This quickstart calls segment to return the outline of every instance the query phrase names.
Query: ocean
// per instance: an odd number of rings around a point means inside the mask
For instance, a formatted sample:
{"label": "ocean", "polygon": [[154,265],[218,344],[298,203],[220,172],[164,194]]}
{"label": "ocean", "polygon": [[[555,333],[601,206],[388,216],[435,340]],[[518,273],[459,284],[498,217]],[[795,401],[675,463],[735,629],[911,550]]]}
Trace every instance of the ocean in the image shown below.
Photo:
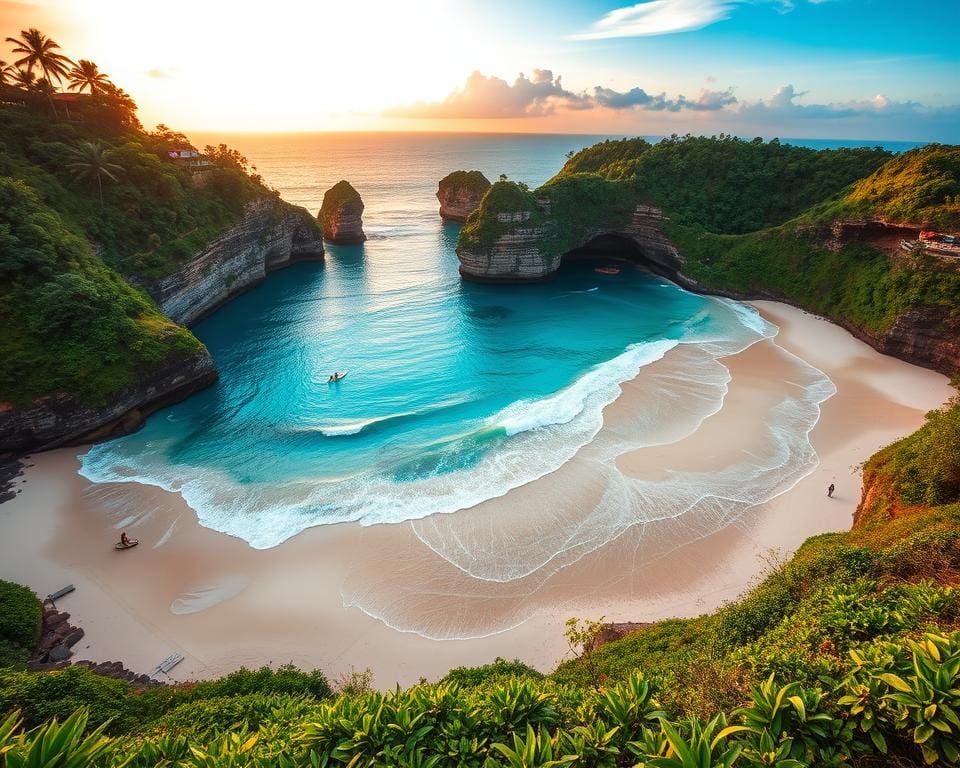
{"label": "ocean", "polygon": [[[459,279],[455,247],[460,225],[441,222],[435,195],[439,178],[456,169],[478,169],[494,180],[502,173],[536,187],[558,171],[566,155],[604,136],[327,135],[237,136],[228,139],[288,201],[317,211],[324,191],[343,177],[355,186],[365,202],[366,244],[328,247],[325,262],[299,264],[283,270],[199,323],[193,331],[209,348],[222,375],[216,385],[151,416],[141,432],[92,447],[82,458],[81,473],[93,482],[136,482],[157,485],[182,495],[203,525],[243,539],[256,548],[272,548],[309,527],[348,522],[370,525],[406,523],[473,507],[556,471],[585,450],[601,465],[627,450],[681,439],[721,408],[730,376],[721,359],[776,334],[776,329],[745,304],[691,294],[641,271],[624,270],[617,276],[598,275],[590,265],[570,265],[551,283],[525,286],[474,285]],[[764,420],[770,451],[731,469],[731,473],[677,474],[656,489],[644,488],[642,505],[623,491],[625,480],[612,474],[588,526],[582,520],[537,536],[512,553],[473,550],[463,537],[428,541],[430,548],[473,577],[498,582],[527,577],[539,568],[561,569],[566,555],[602,545],[638,523],[684,514],[735,485],[733,505],[710,512],[718,525],[728,524],[742,508],[774,496],[817,465],[807,437],[833,384],[823,374],[799,361],[798,385]],[[597,442],[605,408],[617,398],[621,385],[665,357],[683,361],[682,373],[655,383],[650,408],[614,439]],[[349,371],[342,383],[328,384],[328,376],[339,369]]]}

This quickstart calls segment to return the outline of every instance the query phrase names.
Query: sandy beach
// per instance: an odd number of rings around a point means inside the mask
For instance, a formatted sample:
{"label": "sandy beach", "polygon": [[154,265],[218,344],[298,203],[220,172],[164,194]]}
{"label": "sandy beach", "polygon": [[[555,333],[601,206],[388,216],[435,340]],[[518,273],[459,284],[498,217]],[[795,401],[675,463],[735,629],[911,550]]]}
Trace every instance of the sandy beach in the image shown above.
{"label": "sandy beach", "polygon": [[[379,688],[437,678],[454,666],[486,663],[498,656],[516,658],[548,671],[568,652],[561,631],[571,614],[624,622],[697,615],[736,597],[755,580],[772,548],[789,555],[809,535],[847,529],[860,497],[859,465],[879,448],[919,427],[926,412],[944,402],[952,392],[945,376],[881,355],[836,326],[780,303],[756,302],[762,315],[781,329],[778,336],[723,360],[732,375],[722,409],[681,440],[622,453],[611,468],[633,489],[688,473],[724,473],[741,459],[771,451],[771,437],[762,430],[763,416],[797,385],[808,364],[825,373],[836,386],[809,437],[820,463],[799,481],[785,480],[778,496],[755,506],[746,501],[712,508],[710,498],[693,514],[655,519],[649,516],[602,546],[576,548],[511,579],[494,579],[484,570],[510,547],[512,563],[522,562],[527,543],[552,534],[555,517],[593,502],[605,492],[587,446],[567,467],[470,510],[409,523],[366,527],[344,524],[312,528],[273,549],[253,550],[244,541],[201,527],[181,496],[138,484],[91,484],[77,473],[79,448],[32,455],[17,498],[0,506],[0,578],[26,583],[43,596],[71,582],[78,589],[58,603],[86,633],[75,658],[122,661],[135,672],[147,672],[172,652],[186,656],[170,675],[177,680],[215,676],[239,667],[288,663],[324,670],[331,678],[369,666]],[[647,377],[667,375],[684,361],[669,354],[623,386],[623,395],[606,409],[600,438],[610,440],[648,405]],[[470,566],[437,553],[472,536],[474,554],[489,543],[488,557]],[[142,542],[130,552],[113,551],[121,529]],[[829,483],[837,485],[833,499],[825,498]]]}

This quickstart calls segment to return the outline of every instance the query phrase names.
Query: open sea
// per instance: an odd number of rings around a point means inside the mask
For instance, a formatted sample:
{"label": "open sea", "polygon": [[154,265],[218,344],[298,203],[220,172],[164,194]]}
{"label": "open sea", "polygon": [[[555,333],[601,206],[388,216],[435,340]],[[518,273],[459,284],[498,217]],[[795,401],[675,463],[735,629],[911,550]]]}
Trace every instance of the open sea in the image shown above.
{"label": "open sea", "polygon": [[[777,332],[745,305],[691,294],[642,272],[626,269],[616,276],[601,276],[588,265],[566,266],[551,283],[527,286],[491,286],[462,283],[454,250],[460,225],[441,222],[435,195],[438,180],[454,169],[480,169],[493,181],[502,173],[536,187],[559,170],[567,154],[606,137],[581,136],[382,134],[227,137],[286,200],[317,212],[325,190],[342,178],[351,181],[365,201],[364,228],[370,240],[359,246],[327,245],[326,262],[299,264],[279,272],[198,324],[193,331],[210,349],[221,375],[216,385],[153,415],[138,433],[92,447],[83,457],[81,473],[94,482],[142,482],[180,493],[204,525],[244,539],[254,548],[271,548],[309,527],[352,521],[367,525],[412,521],[472,507],[556,471],[592,442],[603,425],[602,412],[620,393],[620,385],[657,360],[682,350],[689,365],[683,382],[665,378],[657,404],[609,449],[610,454],[685,436],[721,407],[730,376],[721,359]],[[770,434],[771,454],[737,470],[738,503],[763,501],[813,469],[817,461],[806,437],[833,385],[821,372],[806,366],[802,383],[763,423]],[[645,516],[681,515],[728,480],[706,473],[663,495],[675,505],[667,512],[648,503],[615,515],[617,525],[573,529],[520,559],[481,558],[461,541],[450,543],[449,560],[482,571],[477,578],[506,580],[577,546],[577,536],[611,539]],[[326,379],[333,371],[349,371],[344,381],[330,385]],[[200,146],[216,138],[196,136]]]}

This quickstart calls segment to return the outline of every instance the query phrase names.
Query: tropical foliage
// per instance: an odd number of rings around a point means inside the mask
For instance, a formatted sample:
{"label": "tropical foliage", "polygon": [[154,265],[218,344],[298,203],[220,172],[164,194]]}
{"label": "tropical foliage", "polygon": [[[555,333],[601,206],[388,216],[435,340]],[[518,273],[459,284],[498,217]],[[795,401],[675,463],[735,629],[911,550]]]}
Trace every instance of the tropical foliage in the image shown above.
{"label": "tropical foliage", "polygon": [[[162,363],[173,364],[204,352],[192,334],[165,318],[139,287],[170,273],[241,217],[249,200],[273,195],[249,169],[244,157],[223,145],[207,149],[200,183],[193,170],[171,161],[167,153],[190,145],[185,136],[162,126],[152,133],[140,129],[133,101],[89,60],[69,61],[54,41],[32,28],[11,39],[19,58],[4,69],[6,84],[0,94],[0,287],[0,321],[5,329],[0,338],[0,401],[22,405],[52,392],[67,392],[88,404],[100,404]],[[53,120],[49,108],[56,100],[55,84],[65,77],[75,93]]]}
{"label": "tropical foliage", "polygon": [[39,600],[30,590],[20,585],[6,581],[0,580],[0,666],[18,666],[24,663],[39,639],[42,613]]}

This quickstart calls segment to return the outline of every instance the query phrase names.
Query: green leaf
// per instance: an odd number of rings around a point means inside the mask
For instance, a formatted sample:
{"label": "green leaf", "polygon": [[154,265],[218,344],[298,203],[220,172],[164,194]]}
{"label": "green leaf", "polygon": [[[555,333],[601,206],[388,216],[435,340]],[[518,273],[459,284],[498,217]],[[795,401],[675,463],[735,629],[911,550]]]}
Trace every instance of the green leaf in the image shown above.
{"label": "green leaf", "polygon": [[912,689],[902,678],[892,673],[884,673],[879,676],[880,679],[892,687],[904,693],[911,693]]}

